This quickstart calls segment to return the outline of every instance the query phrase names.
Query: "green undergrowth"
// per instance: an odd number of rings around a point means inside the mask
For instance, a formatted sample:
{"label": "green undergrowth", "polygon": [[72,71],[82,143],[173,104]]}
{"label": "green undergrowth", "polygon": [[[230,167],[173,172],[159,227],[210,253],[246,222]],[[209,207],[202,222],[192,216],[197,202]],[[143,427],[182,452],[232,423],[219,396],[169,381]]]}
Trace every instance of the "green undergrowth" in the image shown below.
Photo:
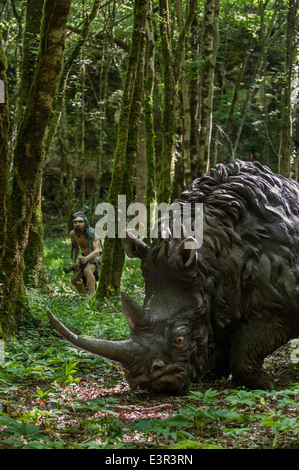
{"label": "green undergrowth", "polygon": [[[299,428],[298,421],[298,399],[299,381],[295,369],[297,365],[290,361],[291,348],[287,347],[268,360],[268,366],[276,373],[282,370],[291,377],[286,386],[270,393],[258,390],[234,389],[227,380],[207,384],[203,383],[196,385],[183,397],[156,396],[147,392],[131,393],[125,383],[122,371],[112,362],[77,349],[62,339],[51,327],[46,314],[47,308],[75,333],[92,337],[119,340],[126,339],[129,334],[129,327],[122,312],[120,296],[116,296],[103,302],[87,301],[76,295],[70,284],[70,275],[63,274],[62,267],[68,265],[70,260],[70,243],[62,239],[46,239],[45,244],[44,260],[48,282],[43,288],[28,290],[32,320],[24,325],[13,338],[7,339],[0,345],[0,448],[7,449],[39,448],[43,449],[162,448],[166,449],[297,448]],[[121,287],[141,304],[145,293],[138,260],[126,260]]]}

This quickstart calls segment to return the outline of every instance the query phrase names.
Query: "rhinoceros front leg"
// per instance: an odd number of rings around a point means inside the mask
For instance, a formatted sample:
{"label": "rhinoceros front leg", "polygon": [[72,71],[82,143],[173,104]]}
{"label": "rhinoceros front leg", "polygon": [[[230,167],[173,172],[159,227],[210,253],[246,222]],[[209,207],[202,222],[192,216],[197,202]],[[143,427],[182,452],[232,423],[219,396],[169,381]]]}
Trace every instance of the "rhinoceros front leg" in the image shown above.
{"label": "rhinoceros front leg", "polygon": [[208,360],[204,368],[204,377],[215,377],[219,379],[228,377],[230,373],[229,352],[229,344],[228,339],[224,339],[214,344],[209,345],[209,351]]}
{"label": "rhinoceros front leg", "polygon": [[[234,384],[242,386],[252,389],[261,389],[270,390],[275,388],[274,384],[271,379],[265,371],[263,367],[264,358],[265,358],[288,340],[286,332],[281,323],[278,325],[275,321],[271,322],[258,321],[254,317],[254,321],[241,325],[235,334],[231,342],[230,351],[230,367]],[[270,314],[270,320],[272,319]]]}

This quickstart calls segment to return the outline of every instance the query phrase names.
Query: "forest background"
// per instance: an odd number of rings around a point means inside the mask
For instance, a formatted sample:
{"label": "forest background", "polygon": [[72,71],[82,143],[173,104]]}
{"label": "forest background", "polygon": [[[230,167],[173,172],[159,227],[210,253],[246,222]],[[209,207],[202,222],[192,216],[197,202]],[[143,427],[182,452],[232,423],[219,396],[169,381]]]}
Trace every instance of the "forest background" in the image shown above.
{"label": "forest background", "polygon": [[[170,202],[194,179],[219,162],[227,163],[236,158],[259,161],[285,176],[299,180],[298,69],[298,43],[297,0],[197,0],[121,1],[63,0],[59,2],[46,0],[0,1],[1,28],[0,76],[6,92],[0,105],[1,227],[0,239],[1,331],[10,334],[27,314],[26,287],[43,285],[44,280],[43,246],[45,237],[68,236],[71,213],[86,209],[92,226],[96,223],[95,207],[105,200],[116,206],[118,194],[126,194],[128,203],[135,200],[149,205],[153,201]],[[106,239],[100,281],[96,296],[99,300],[115,293],[119,288],[124,262],[124,255],[118,239]]]}
{"label": "forest background", "polygon": [[118,239],[105,240],[100,282],[95,297],[87,302],[75,292],[62,268],[71,261],[69,233],[72,212],[85,209],[92,226],[97,222],[96,205],[106,201],[116,206],[118,194],[126,195],[127,202],[172,202],[191,181],[218,163],[227,163],[234,159],[256,160],[287,177],[299,180],[298,69],[298,0],[131,0],[0,0],[0,417],[0,448],[118,449],[123,448],[161,449],[214,448],[298,448],[298,339],[293,340],[265,360],[264,366],[276,382],[277,390],[270,392],[235,389],[229,378],[193,384],[187,397],[166,397],[145,392],[130,393],[122,373],[115,364],[72,347],[51,328],[46,313],[48,308],[75,333],[114,340],[127,339],[129,326],[122,312],[119,287],[141,304],[144,297],[144,285],[138,259],[125,259]]}

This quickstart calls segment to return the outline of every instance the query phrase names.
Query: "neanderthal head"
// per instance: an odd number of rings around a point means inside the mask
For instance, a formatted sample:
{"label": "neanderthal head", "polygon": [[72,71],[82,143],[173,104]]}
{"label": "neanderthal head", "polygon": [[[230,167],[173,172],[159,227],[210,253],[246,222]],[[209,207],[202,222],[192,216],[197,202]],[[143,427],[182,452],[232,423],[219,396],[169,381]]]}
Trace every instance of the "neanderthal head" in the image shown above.
{"label": "neanderthal head", "polygon": [[86,216],[85,212],[78,211],[80,212],[77,212],[72,215],[73,221],[73,225],[75,233],[78,238],[84,234],[89,227],[89,222]]}

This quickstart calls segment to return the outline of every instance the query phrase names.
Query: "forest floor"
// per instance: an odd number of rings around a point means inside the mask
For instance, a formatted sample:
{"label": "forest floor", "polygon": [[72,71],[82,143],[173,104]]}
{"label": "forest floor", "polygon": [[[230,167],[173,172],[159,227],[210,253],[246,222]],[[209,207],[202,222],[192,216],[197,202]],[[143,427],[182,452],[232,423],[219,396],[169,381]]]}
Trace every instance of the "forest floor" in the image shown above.
{"label": "forest floor", "polygon": [[[63,266],[67,265],[69,258],[68,246],[64,246],[62,240],[47,240],[45,247],[45,261],[48,283],[43,289],[28,289],[29,306],[33,316],[32,321],[26,323],[14,338],[5,341],[0,362],[0,449],[110,449],[159,450],[196,449],[298,449],[299,422],[298,417],[299,401],[298,340],[294,340],[281,348],[265,360],[265,367],[276,383],[276,390],[271,392],[234,388],[229,377],[220,381],[202,382],[193,385],[184,396],[157,395],[146,391],[131,392],[117,366],[106,360],[78,350],[67,343],[50,327],[46,314],[48,308],[75,332],[110,339],[125,339],[128,335],[128,326],[121,312],[121,303],[119,297],[99,304],[92,301],[84,301],[74,293],[69,283],[69,277],[61,273]],[[137,260],[128,260],[124,269],[123,288],[141,304],[143,295],[143,286]]]}

